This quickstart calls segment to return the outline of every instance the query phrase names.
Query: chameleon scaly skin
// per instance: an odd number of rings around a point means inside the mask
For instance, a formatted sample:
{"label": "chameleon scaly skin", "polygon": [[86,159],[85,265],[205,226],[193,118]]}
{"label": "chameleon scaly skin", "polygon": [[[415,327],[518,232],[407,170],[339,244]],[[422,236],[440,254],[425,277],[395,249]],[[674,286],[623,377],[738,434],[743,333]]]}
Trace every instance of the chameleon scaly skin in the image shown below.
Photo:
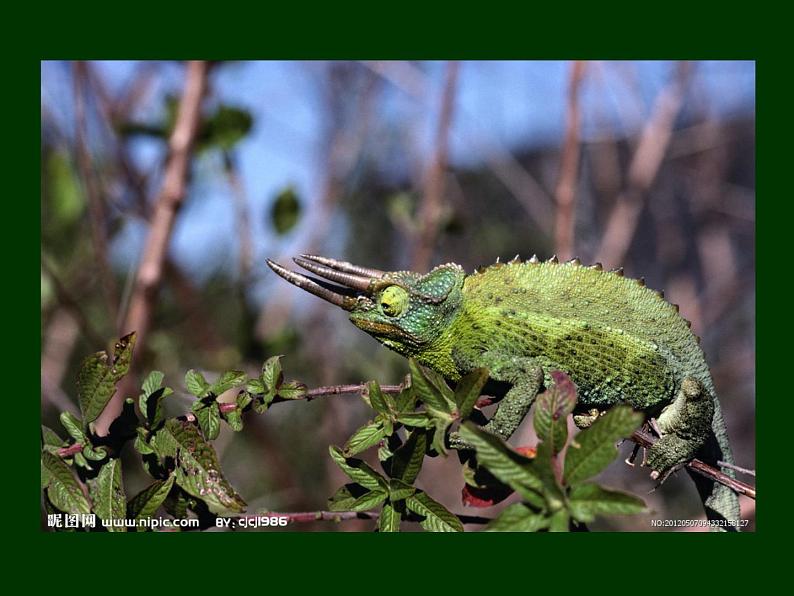
{"label": "chameleon scaly skin", "polygon": [[[325,279],[314,281],[268,261],[274,271],[292,283],[349,311],[351,321],[389,348],[455,380],[476,368],[488,367],[492,379],[506,383],[510,387],[486,429],[507,439],[524,418],[543,382],[550,384],[550,370],[564,370],[578,386],[579,398],[575,420],[581,425],[593,420],[589,413],[623,402],[656,418],[663,435],[648,452],[648,465],[658,473],[665,473],[697,457],[716,467],[718,461],[733,462],[725,425],[699,339],[691,333],[689,323],[678,314],[678,307],[666,302],[660,293],[646,288],[643,281],[623,277],[622,271],[603,271],[600,265],[585,267],[576,260],[559,264],[557,260],[497,263],[468,276],[457,264],[443,264],[424,275],[408,271],[390,272],[368,269],[322,257],[304,255],[294,260],[301,266]],[[693,474],[709,519],[739,521],[738,497],[728,488]],[[346,287],[332,286],[326,279]]]}

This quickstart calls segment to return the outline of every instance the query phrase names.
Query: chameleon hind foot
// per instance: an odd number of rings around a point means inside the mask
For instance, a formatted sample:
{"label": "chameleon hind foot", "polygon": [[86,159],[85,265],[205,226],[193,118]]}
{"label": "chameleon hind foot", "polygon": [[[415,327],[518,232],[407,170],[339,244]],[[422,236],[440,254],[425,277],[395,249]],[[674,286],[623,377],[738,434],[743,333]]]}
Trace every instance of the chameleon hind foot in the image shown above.
{"label": "chameleon hind foot", "polygon": [[692,377],[688,377],[683,380],[677,397],[662,413],[652,426],[661,437],[648,451],[647,463],[652,470],[651,478],[663,481],[691,460],[709,436],[714,410],[713,401],[700,382]]}

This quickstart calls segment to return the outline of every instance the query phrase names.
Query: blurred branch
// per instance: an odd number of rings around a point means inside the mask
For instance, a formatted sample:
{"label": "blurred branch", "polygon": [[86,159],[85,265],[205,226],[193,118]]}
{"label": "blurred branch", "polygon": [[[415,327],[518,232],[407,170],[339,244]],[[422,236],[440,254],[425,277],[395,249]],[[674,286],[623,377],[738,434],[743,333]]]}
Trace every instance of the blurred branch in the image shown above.
{"label": "blurred branch", "polygon": [[559,181],[555,193],[557,208],[555,224],[555,252],[561,259],[569,259],[575,256],[574,236],[575,220],[575,202],[580,152],[580,122],[579,91],[585,72],[585,61],[576,61],[572,63],[568,90],[566,131],[562,150]]}
{"label": "blurred branch", "polygon": [[[201,61],[192,61],[187,64],[185,89],[179,105],[176,122],[169,141],[169,154],[161,190],[155,204],[148,236],[137,275],[129,309],[122,330],[124,334],[135,330],[138,335],[138,354],[142,353],[150,324],[158,290],[162,279],[164,264],[176,216],[185,195],[193,145],[199,127],[202,100],[207,87],[208,63]],[[121,411],[124,395],[131,390],[132,375],[128,375],[122,382],[118,390],[96,421],[96,433],[101,436],[106,434],[111,423]]]}
{"label": "blurred branch", "polygon": [[676,73],[672,80],[657,96],[652,112],[640,136],[639,142],[629,167],[627,189],[618,197],[607,222],[600,246],[597,252],[598,260],[609,266],[618,266],[622,265],[635,234],[641,213],[645,203],[645,197],[659,170],[670,141],[674,125],[682,104],[684,95],[691,73],[691,64],[682,61],[676,68]]}
{"label": "blurred branch", "polygon": [[114,322],[119,307],[118,294],[113,273],[108,260],[107,223],[107,216],[104,203],[97,185],[97,179],[91,163],[91,156],[88,149],[86,113],[85,88],[88,80],[86,62],[78,61],[73,64],[73,84],[75,108],[75,138],[78,169],[88,200],[88,209],[95,261],[105,296],[109,319]]}
{"label": "blurred branch", "polygon": [[428,271],[438,237],[439,227],[443,213],[444,203],[445,174],[448,158],[448,141],[453,115],[458,76],[460,64],[456,61],[448,61],[447,66],[433,155],[426,172],[423,199],[418,211],[419,229],[414,245],[414,250],[411,260],[413,271]]}
{"label": "blurred branch", "polygon": [[238,288],[240,296],[241,306],[245,312],[245,291],[251,279],[251,272],[253,264],[253,247],[250,217],[246,196],[233,151],[223,151],[224,172],[228,183],[232,190],[235,212],[237,232],[237,239],[239,243],[239,281]]}

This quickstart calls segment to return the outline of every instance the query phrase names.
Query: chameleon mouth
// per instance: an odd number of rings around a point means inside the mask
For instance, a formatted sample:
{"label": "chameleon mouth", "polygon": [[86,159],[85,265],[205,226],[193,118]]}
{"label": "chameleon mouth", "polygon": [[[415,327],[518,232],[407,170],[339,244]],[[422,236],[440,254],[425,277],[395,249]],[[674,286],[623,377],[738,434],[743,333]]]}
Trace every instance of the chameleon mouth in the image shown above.
{"label": "chameleon mouth", "polygon": [[385,275],[384,271],[357,266],[350,263],[325,257],[304,254],[292,259],[296,264],[322,279],[312,278],[290,270],[267,258],[267,265],[278,275],[290,283],[349,312],[363,302],[368,302],[378,281]]}

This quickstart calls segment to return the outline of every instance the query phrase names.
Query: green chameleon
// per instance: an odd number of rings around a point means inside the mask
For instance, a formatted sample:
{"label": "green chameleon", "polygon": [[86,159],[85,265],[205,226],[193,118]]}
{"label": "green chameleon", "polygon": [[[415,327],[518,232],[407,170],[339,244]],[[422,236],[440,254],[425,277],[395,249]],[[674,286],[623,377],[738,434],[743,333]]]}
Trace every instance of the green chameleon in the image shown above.
{"label": "green chameleon", "polygon": [[[454,381],[479,366],[489,368],[492,379],[509,388],[485,429],[507,440],[528,412],[538,392],[551,382],[549,372],[556,369],[566,372],[579,388],[579,402],[574,419],[579,427],[587,426],[601,413],[616,403],[625,403],[653,418],[662,437],[648,450],[647,459],[653,477],[663,479],[695,456],[715,467],[718,461],[733,463],[724,420],[699,341],[675,306],[665,301],[661,293],[646,288],[644,281],[623,277],[622,270],[604,271],[600,265],[582,266],[577,259],[560,264],[555,257],[543,263],[535,257],[526,262],[497,263],[467,276],[458,264],[444,264],[423,275],[410,271],[385,272],[319,256],[303,255],[294,262],[323,279],[313,279],[291,271],[268,259],[268,265],[285,280],[350,312],[350,321],[387,347],[434,370]],[[692,474],[709,519],[738,524],[740,513],[737,495],[723,484]]]}

